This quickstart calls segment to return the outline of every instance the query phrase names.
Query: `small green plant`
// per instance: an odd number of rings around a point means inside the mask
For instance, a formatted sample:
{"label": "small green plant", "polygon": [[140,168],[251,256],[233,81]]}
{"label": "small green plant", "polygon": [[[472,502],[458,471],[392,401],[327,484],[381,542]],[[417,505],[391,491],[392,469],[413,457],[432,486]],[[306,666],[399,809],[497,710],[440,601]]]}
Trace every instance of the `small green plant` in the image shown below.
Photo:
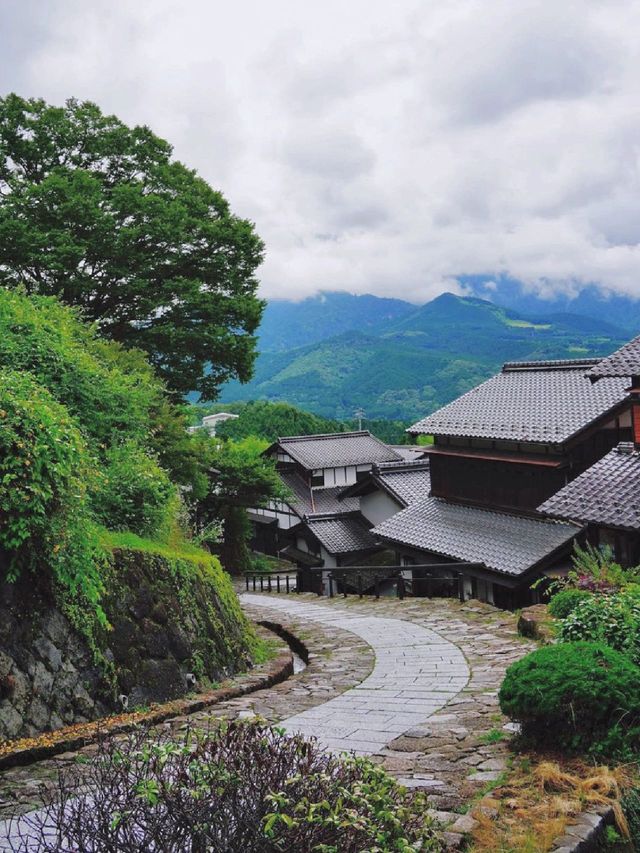
{"label": "small green plant", "polygon": [[478,738],[479,741],[485,744],[490,744],[497,743],[507,738],[507,734],[502,729],[493,728],[488,732],[481,734]]}

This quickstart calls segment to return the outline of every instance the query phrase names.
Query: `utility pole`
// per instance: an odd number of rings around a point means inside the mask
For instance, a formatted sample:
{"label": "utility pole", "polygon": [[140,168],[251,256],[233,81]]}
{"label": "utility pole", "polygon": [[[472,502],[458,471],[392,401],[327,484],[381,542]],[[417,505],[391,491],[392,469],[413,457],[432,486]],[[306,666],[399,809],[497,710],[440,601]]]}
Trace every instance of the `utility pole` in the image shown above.
{"label": "utility pole", "polygon": [[366,414],[362,408],[358,408],[354,413],[354,418],[358,419],[358,430],[362,432],[362,421],[366,418]]}

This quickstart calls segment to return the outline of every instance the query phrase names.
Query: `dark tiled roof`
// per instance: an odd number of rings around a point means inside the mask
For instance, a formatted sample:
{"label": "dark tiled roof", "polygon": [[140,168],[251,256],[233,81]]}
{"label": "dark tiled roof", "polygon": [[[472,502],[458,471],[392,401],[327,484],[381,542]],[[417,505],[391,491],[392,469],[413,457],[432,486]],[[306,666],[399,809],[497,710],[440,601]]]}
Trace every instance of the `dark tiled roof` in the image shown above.
{"label": "dark tiled roof", "polygon": [[337,496],[343,491],[343,487],[323,488],[310,488],[301,476],[293,471],[280,471],[279,475],[293,496],[286,501],[300,517],[307,514],[318,513],[329,514],[357,510],[359,506],[358,498],[346,498],[340,501]]}
{"label": "dark tiled roof", "polygon": [[404,461],[414,461],[424,457],[426,447],[415,445],[389,445],[389,447],[399,454]]}
{"label": "dark tiled roof", "polygon": [[403,506],[408,506],[430,495],[431,486],[429,460],[419,460],[397,464],[393,463],[385,463],[374,467],[374,477],[392,496],[396,497]]}
{"label": "dark tiled roof", "polygon": [[369,528],[359,514],[352,514],[341,516],[310,516],[305,519],[306,525],[312,533],[331,555],[374,549],[379,546],[375,537],[371,534]]}
{"label": "dark tiled roof", "polygon": [[572,524],[490,511],[479,508],[450,503],[440,498],[431,497],[412,505],[374,528],[372,533],[384,539],[403,544],[419,550],[466,562],[482,563],[488,568],[507,575],[519,576],[569,541],[581,530]]}
{"label": "dark tiled roof", "polygon": [[402,456],[366,431],[356,432],[279,438],[277,443],[271,447],[270,451],[278,445],[307,470],[390,461],[400,461]]}
{"label": "dark tiled roof", "polygon": [[541,505],[540,511],[549,515],[583,522],[636,530],[640,530],[640,453],[629,443],[622,443],[603,458]]}
{"label": "dark tiled roof", "polygon": [[504,366],[502,372],[411,427],[408,432],[464,437],[559,444],[565,442],[625,400],[628,381],[617,378],[607,378],[593,385],[585,375],[586,369],[594,365],[596,360],[585,361],[512,363]]}
{"label": "dark tiled roof", "polygon": [[640,375],[640,335],[606,358],[600,361],[588,371],[588,376],[594,380],[604,377],[623,377],[628,379],[629,377]]}

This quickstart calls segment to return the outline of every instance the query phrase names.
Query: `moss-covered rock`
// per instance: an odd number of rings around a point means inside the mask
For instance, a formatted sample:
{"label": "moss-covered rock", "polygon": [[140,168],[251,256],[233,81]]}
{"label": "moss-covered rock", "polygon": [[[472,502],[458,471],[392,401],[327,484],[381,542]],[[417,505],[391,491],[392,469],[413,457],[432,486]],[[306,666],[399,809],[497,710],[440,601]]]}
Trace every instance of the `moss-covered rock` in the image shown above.
{"label": "moss-covered rock", "polygon": [[187,682],[186,673],[194,673],[203,686],[248,667],[259,643],[242,612],[230,580],[214,556],[183,543],[175,548],[126,534],[104,534],[103,543],[112,555],[104,571],[105,596],[102,603],[111,628],[105,629],[97,619],[91,604],[78,597],[70,598],[67,590],[54,589],[46,579],[23,575],[17,583],[1,585],[0,603],[0,739],[29,736],[67,724],[94,719],[119,708],[117,696],[128,695],[130,707],[175,698],[193,688]]}

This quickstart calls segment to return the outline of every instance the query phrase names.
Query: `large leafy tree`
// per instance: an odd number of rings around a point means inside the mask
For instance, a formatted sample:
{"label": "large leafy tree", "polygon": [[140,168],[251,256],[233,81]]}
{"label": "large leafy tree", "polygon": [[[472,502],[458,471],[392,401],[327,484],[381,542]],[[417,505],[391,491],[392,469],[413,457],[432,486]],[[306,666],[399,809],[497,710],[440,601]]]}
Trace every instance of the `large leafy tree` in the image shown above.
{"label": "large leafy tree", "polygon": [[12,94],[0,100],[0,286],[25,286],[28,292],[59,296],[64,302],[81,307],[88,318],[97,321],[101,335],[145,350],[171,389],[178,394],[197,389],[205,399],[214,399],[220,384],[230,378],[249,379],[255,356],[255,333],[264,305],[257,297],[255,272],[263,257],[263,245],[251,223],[232,214],[225,198],[191,170],[173,159],[171,146],[144,127],[128,127],[114,116],[105,116],[95,104],[69,100],[64,107],[53,107],[40,100],[27,100]]}

